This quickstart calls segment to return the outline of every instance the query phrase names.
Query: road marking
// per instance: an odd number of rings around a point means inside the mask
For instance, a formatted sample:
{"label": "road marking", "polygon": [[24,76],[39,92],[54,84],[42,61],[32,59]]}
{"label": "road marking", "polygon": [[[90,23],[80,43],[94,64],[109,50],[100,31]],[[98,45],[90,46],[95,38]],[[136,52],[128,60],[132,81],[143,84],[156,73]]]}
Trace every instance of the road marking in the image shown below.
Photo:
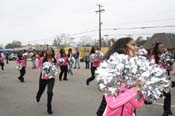
{"label": "road marking", "polygon": [[[163,106],[163,104],[161,103],[155,103],[153,104]],[[171,105],[171,107],[175,107],[175,105]]]}

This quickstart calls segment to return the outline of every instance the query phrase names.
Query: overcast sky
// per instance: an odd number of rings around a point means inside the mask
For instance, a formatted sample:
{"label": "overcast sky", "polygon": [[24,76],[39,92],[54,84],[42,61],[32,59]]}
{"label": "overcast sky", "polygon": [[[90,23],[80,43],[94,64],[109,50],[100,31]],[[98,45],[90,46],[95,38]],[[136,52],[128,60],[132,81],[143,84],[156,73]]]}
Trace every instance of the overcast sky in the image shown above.
{"label": "overcast sky", "polygon": [[[76,33],[89,31],[98,29],[98,14],[94,12],[98,9],[96,4],[100,3],[104,6],[105,12],[102,13],[102,28],[117,28],[147,26],[152,26],[171,25],[175,24],[175,0],[0,0],[0,44],[6,44],[14,40],[20,40],[23,44],[32,43],[36,43],[40,42],[45,43],[52,43],[54,37],[62,33],[66,33],[75,38],[78,38],[82,36],[89,36],[93,38],[98,38],[98,32],[88,33],[84,34],[74,35]],[[111,37],[127,36],[121,34],[151,34],[157,32],[175,32],[175,28],[158,28],[154,29],[134,30],[121,30],[113,31],[115,30],[106,31],[102,31],[102,36],[107,34]]]}

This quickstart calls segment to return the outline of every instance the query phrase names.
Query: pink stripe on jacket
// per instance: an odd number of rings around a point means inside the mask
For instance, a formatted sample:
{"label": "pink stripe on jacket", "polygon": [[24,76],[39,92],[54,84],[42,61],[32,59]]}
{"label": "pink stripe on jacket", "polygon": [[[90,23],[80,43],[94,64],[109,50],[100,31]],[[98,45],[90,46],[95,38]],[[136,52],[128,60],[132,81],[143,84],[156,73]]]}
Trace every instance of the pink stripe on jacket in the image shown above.
{"label": "pink stripe on jacket", "polygon": [[92,66],[97,68],[100,64],[101,62],[101,60],[100,59],[96,59],[93,63],[92,61]]}
{"label": "pink stripe on jacket", "polygon": [[[155,59],[155,55],[152,55],[150,58],[150,59],[152,63],[156,63]],[[158,64],[160,65],[158,66],[163,67],[163,64],[161,63]]]}
{"label": "pink stripe on jacket", "polygon": [[0,57],[0,63],[4,63],[4,58],[2,57]]}
{"label": "pink stripe on jacket", "polygon": [[63,66],[67,66],[69,61],[68,58],[67,54],[65,57],[61,57],[61,54],[58,54],[57,59],[57,66],[59,66],[59,59],[61,58],[65,59],[64,60]]}
{"label": "pink stripe on jacket", "polygon": [[142,107],[144,104],[144,100],[142,97],[139,101],[135,98],[137,97],[137,92],[135,87],[134,87],[130,89],[125,89],[125,91],[116,97],[109,96],[105,96],[106,101],[107,103],[107,107],[105,112],[103,116],[133,116],[134,112],[135,109],[138,108]]}
{"label": "pink stripe on jacket", "polygon": [[20,60],[21,59],[17,58],[16,63],[17,64],[21,64],[23,66],[21,67],[26,67],[26,59],[24,58]]}
{"label": "pink stripe on jacket", "polygon": [[44,57],[40,57],[38,61],[37,69],[39,69],[40,70],[42,66],[42,64]]}

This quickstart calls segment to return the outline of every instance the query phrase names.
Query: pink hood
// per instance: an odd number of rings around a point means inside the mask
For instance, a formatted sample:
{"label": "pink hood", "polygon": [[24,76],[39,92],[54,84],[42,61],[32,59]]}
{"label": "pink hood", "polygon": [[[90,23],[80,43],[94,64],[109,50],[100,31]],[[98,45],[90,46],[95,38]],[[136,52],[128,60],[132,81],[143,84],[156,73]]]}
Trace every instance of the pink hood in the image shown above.
{"label": "pink hood", "polygon": [[103,116],[134,116],[134,110],[137,108],[139,108],[143,106],[144,105],[144,101],[143,97],[142,99],[138,101],[136,98],[137,96],[137,92],[134,86],[133,88],[129,89],[125,89],[125,91],[116,97],[106,96],[105,97],[107,104],[107,106],[105,112]]}

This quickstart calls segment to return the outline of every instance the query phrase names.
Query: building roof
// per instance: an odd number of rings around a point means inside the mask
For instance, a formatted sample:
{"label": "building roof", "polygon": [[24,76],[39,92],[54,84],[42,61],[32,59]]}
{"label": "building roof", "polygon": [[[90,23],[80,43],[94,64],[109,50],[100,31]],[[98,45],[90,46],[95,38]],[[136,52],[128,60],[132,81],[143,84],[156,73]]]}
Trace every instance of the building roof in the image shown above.
{"label": "building roof", "polygon": [[164,44],[166,48],[170,49],[175,48],[175,34],[169,33],[159,33],[155,34],[148,40],[147,41],[143,46],[148,49],[153,47],[153,44],[156,42],[160,42]]}

